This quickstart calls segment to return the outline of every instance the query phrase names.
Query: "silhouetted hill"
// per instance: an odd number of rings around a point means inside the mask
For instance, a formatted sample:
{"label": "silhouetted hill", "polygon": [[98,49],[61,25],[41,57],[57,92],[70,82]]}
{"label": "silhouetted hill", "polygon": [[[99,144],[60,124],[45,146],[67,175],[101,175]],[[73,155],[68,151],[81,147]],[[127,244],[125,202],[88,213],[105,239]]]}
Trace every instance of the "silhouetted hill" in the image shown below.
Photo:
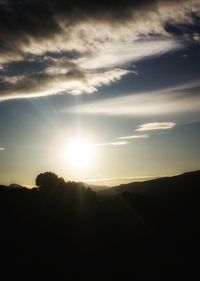
{"label": "silhouetted hill", "polygon": [[104,196],[108,196],[120,194],[124,192],[125,191],[132,193],[142,194],[152,196],[158,196],[158,194],[161,196],[166,196],[167,193],[171,192],[175,193],[176,192],[182,192],[186,189],[197,189],[200,185],[200,170],[197,171],[189,172],[179,175],[169,177],[165,177],[146,181],[140,182],[136,182],[125,184],[123,184],[106,189],[105,189],[98,191],[98,195]]}

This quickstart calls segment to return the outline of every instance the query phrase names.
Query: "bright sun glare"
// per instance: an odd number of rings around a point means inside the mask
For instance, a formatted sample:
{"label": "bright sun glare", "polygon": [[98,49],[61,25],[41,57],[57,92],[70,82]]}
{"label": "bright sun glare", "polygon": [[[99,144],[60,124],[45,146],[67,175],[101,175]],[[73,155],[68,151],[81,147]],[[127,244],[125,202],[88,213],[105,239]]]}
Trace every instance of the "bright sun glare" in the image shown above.
{"label": "bright sun glare", "polygon": [[92,149],[91,145],[90,144],[86,139],[78,138],[77,139],[73,139],[67,142],[66,151],[66,155],[67,159],[70,163],[72,165],[76,168],[83,168],[87,167],[91,164],[93,156]]}

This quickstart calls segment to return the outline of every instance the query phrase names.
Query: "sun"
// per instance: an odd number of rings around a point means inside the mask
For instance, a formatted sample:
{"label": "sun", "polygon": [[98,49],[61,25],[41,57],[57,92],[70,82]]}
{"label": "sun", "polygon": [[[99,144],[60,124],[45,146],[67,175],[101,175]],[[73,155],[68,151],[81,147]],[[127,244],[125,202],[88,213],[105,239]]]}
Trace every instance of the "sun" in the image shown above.
{"label": "sun", "polygon": [[49,149],[50,161],[51,165],[60,171],[64,172],[68,171],[76,176],[78,175],[82,175],[82,172],[90,171],[92,169],[96,166],[96,160],[97,162],[94,140],[92,136],[79,135],[73,134],[68,135],[61,133],[57,135],[53,140]]}
{"label": "sun", "polygon": [[81,138],[75,138],[68,141],[66,147],[66,153],[65,155],[70,165],[73,165],[73,167],[81,169],[88,167],[92,162],[93,155],[92,148],[92,147],[87,139]]}

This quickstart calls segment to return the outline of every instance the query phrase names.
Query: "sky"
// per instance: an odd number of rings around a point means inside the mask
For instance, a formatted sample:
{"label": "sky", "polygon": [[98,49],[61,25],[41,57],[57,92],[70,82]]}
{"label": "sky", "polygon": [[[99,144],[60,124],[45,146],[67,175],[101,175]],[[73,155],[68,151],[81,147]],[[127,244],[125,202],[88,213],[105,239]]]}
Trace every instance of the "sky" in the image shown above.
{"label": "sky", "polygon": [[89,183],[110,185],[181,173],[200,169],[200,67],[200,0],[177,0],[94,1],[18,0],[0,0],[0,184],[16,183],[33,186],[37,175],[42,172],[51,171],[68,180],[84,181]]}

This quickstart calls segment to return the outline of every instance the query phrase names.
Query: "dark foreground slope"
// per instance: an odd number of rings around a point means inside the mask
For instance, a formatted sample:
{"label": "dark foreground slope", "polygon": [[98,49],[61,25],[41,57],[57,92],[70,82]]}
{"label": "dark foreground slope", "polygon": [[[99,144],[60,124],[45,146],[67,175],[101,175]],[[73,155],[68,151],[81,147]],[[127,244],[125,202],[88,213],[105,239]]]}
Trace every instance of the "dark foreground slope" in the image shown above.
{"label": "dark foreground slope", "polygon": [[200,233],[199,227],[200,221],[200,174],[198,172],[180,176],[177,180],[169,178],[157,181],[143,188],[149,192],[137,193],[126,192],[110,197],[98,197],[89,189],[85,189],[82,184],[70,183],[62,183],[52,187],[28,190],[2,187],[0,191],[1,251],[1,269],[6,268],[13,270],[34,272],[41,269],[48,274],[55,272],[63,275],[62,280],[68,280],[72,275],[74,280],[89,276],[94,280],[101,278],[112,280],[118,276],[123,280],[181,280],[185,277],[191,279],[200,277],[199,271]]}

